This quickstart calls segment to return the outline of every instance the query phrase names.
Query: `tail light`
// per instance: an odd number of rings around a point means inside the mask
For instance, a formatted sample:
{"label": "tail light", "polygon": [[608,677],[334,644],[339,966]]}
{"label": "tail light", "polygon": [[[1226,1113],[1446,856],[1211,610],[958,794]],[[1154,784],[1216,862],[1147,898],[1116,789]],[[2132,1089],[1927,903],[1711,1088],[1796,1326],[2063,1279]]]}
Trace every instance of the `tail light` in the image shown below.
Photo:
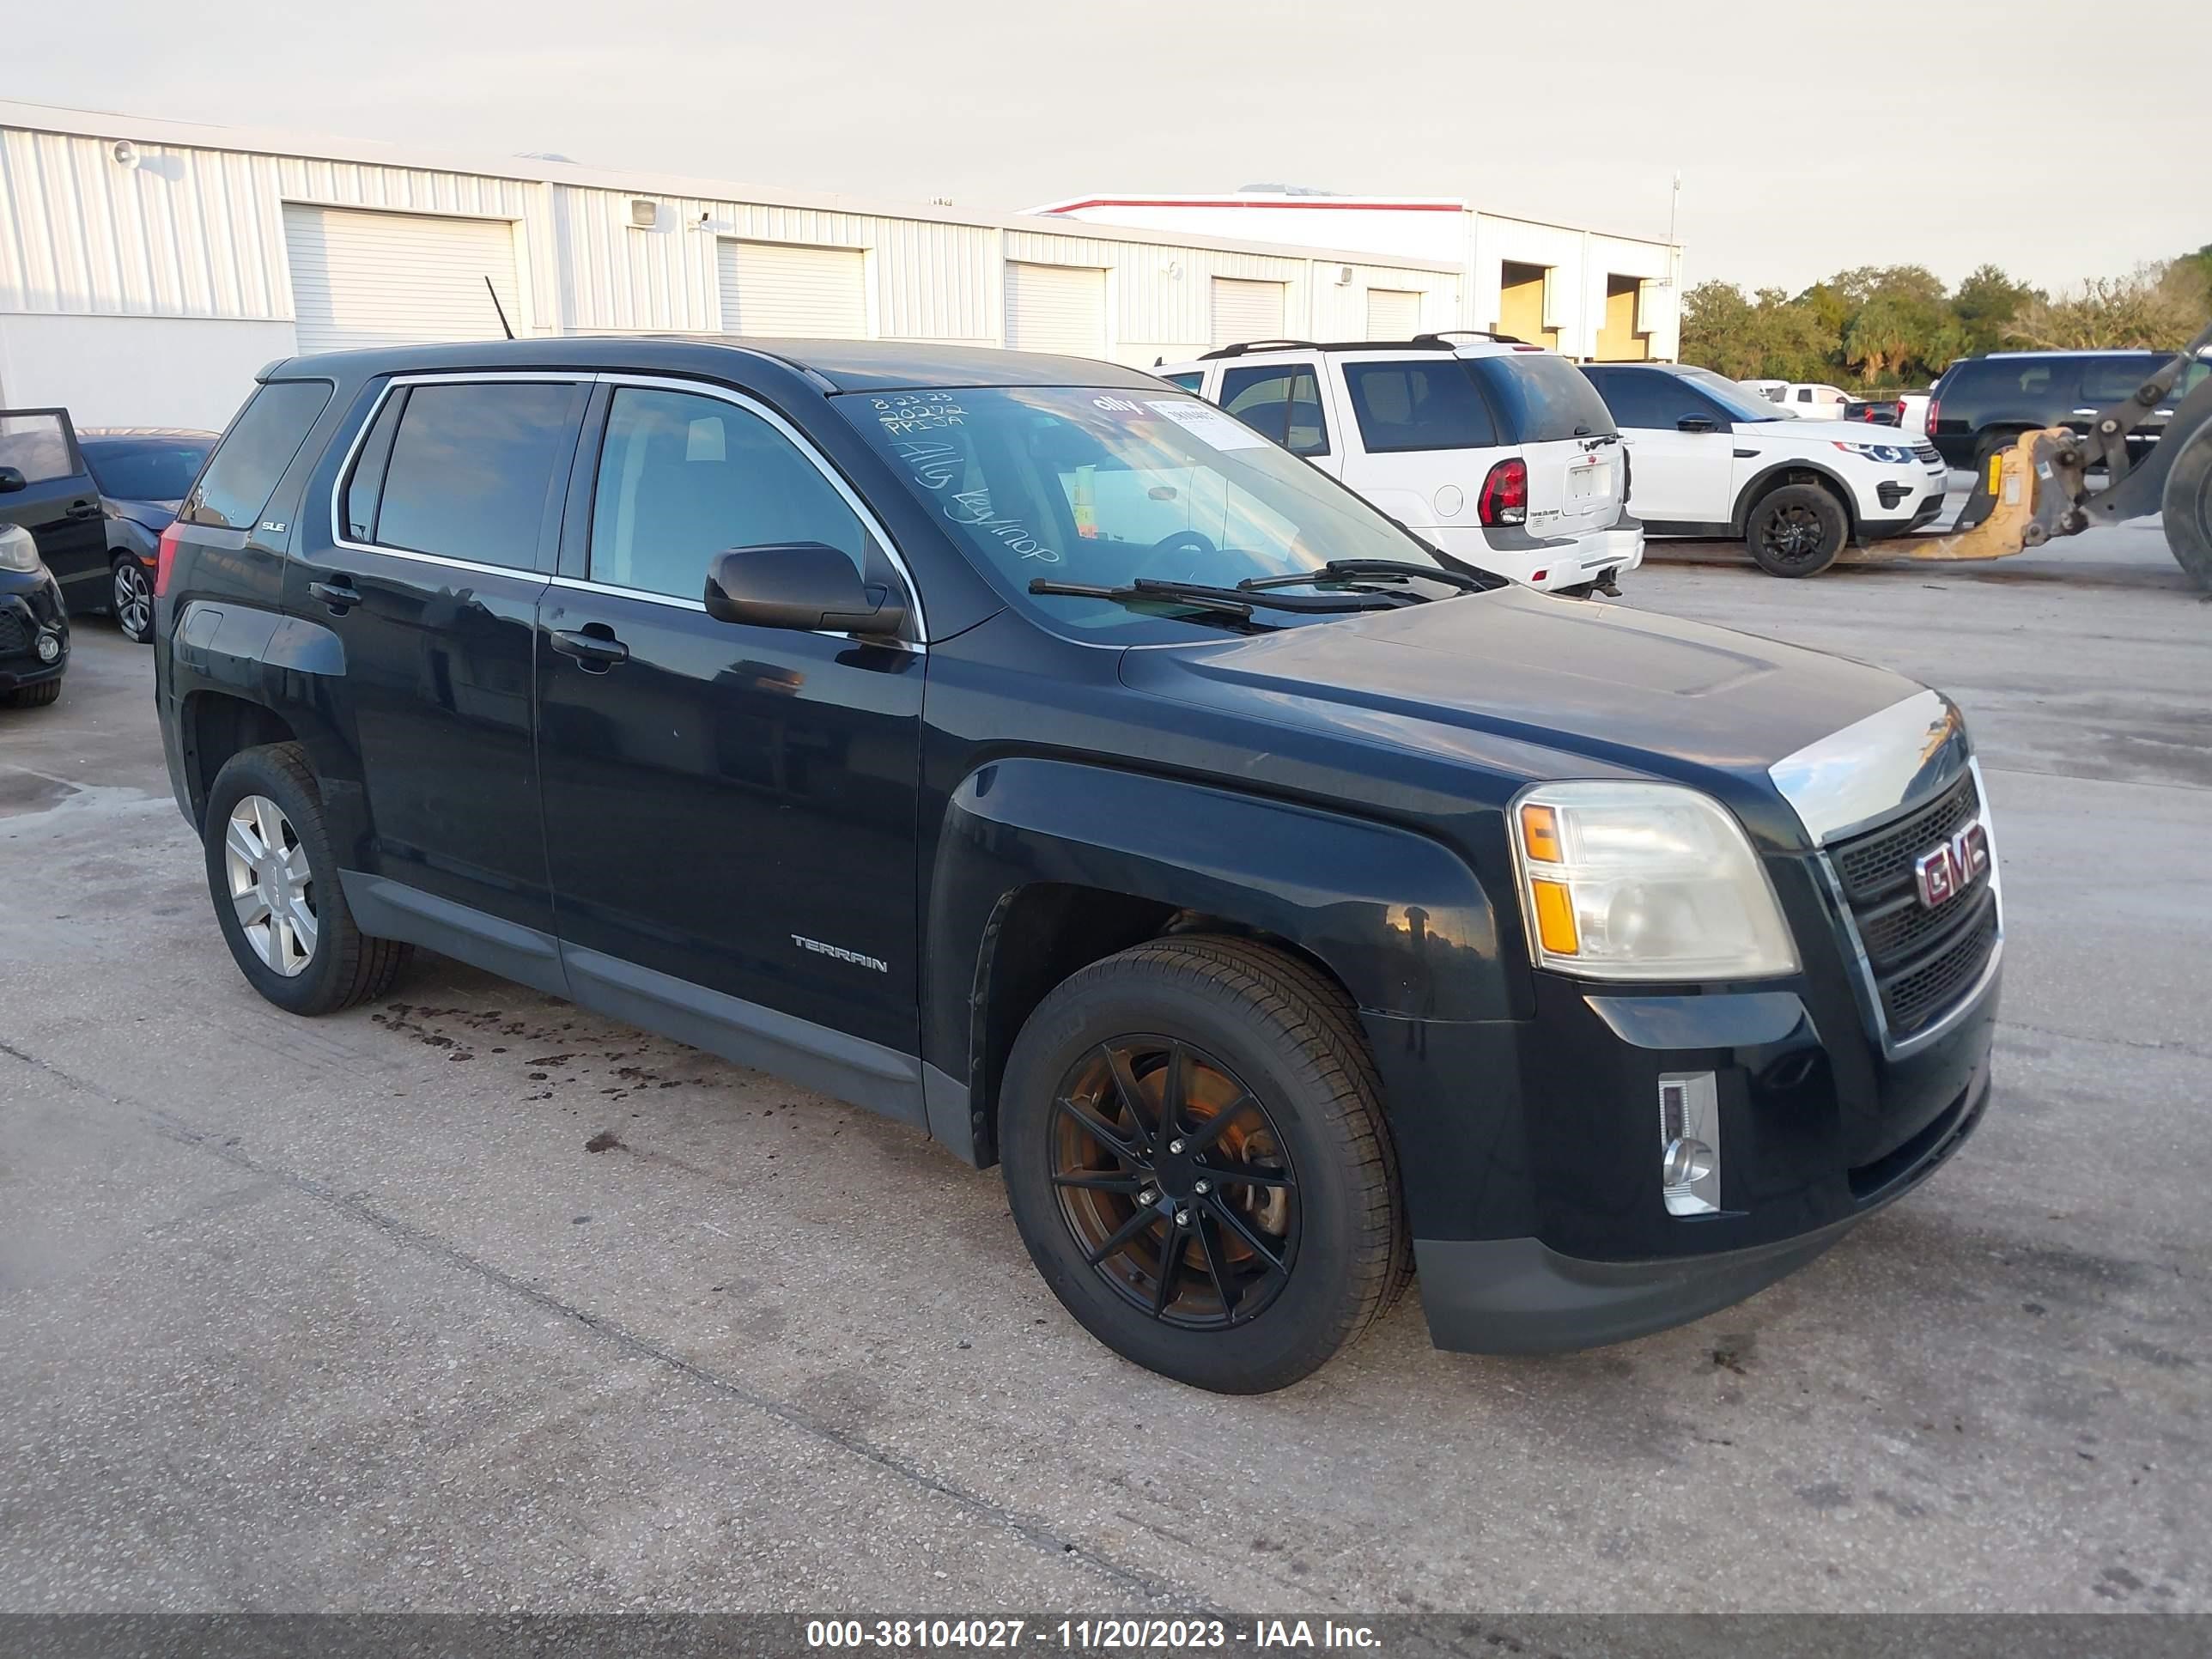
{"label": "tail light", "polygon": [[1901,398],[1897,401],[1896,409],[1897,424],[1902,428],[1905,425],[1906,421],[1907,407],[1906,401]]}
{"label": "tail light", "polygon": [[1528,474],[1525,462],[1517,457],[1498,462],[1488,473],[1479,495],[1479,520],[1483,526],[1522,525],[1526,523]]}
{"label": "tail light", "polygon": [[163,531],[159,540],[154,588],[155,598],[165,597],[168,587],[175,554],[181,538],[181,522],[173,520]]}
{"label": "tail light", "polygon": [[1939,413],[1940,401],[1937,396],[1931,392],[1925,408],[1925,431],[1932,438],[1936,431]]}

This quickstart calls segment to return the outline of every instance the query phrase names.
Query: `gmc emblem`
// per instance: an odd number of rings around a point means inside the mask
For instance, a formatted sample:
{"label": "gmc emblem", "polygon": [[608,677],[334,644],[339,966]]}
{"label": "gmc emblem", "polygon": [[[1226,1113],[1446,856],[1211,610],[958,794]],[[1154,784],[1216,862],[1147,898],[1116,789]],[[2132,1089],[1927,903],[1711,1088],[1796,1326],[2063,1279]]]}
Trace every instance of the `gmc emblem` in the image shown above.
{"label": "gmc emblem", "polygon": [[1989,866],[1990,858],[1984,827],[1978,822],[1971,823],[1946,842],[1920,857],[1914,865],[1914,878],[1921,904],[1929,909],[1942,905],[1969,888]]}

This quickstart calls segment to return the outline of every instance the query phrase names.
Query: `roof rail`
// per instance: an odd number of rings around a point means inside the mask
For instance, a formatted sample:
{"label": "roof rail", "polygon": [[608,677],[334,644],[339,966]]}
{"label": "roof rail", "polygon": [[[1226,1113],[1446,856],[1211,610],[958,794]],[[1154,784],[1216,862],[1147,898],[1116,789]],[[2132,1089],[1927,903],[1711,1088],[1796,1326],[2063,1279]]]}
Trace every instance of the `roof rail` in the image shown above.
{"label": "roof rail", "polygon": [[1299,339],[1275,339],[1250,341],[1218,348],[1201,355],[1198,361],[1231,358],[1251,353],[1284,349],[1309,349],[1329,351],[1419,349],[1450,350],[1452,338],[1475,337],[1512,345],[1528,344],[1517,337],[1480,330],[1449,330],[1417,334],[1410,339],[1330,341],[1323,342]]}
{"label": "roof rail", "polygon": [[1239,343],[1219,348],[1201,355],[1200,361],[1233,357],[1256,350],[1285,349],[1320,349],[1320,343],[1302,339],[1279,338]]}
{"label": "roof rail", "polygon": [[1476,337],[1509,344],[1525,344],[1528,343],[1520,337],[1494,331],[1469,329],[1454,329],[1426,332],[1414,337],[1415,343],[1443,342],[1454,337]]}

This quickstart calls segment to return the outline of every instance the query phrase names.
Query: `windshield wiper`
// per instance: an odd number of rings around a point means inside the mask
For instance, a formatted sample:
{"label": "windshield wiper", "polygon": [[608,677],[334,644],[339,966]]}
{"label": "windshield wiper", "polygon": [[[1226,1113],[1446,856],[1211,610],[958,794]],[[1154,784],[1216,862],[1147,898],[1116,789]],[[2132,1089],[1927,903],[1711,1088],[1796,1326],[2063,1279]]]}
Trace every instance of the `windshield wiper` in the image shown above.
{"label": "windshield wiper", "polygon": [[1121,587],[1060,582],[1037,577],[1028,585],[1030,593],[1108,599],[1123,603],[1153,602],[1183,603],[1249,617],[1255,607],[1295,612],[1341,612],[1395,608],[1401,602],[1400,597],[1373,592],[1303,595],[1279,594],[1243,588],[1231,589],[1159,579],[1139,578]]}
{"label": "windshield wiper", "polygon": [[1486,592],[1504,584],[1504,580],[1476,570],[1425,565],[1415,562],[1385,559],[1331,560],[1317,570],[1279,576],[1245,579],[1238,583],[1238,591],[1253,592],[1314,582],[1332,578],[1370,577],[1401,580],[1413,579],[1432,580],[1466,592]]}

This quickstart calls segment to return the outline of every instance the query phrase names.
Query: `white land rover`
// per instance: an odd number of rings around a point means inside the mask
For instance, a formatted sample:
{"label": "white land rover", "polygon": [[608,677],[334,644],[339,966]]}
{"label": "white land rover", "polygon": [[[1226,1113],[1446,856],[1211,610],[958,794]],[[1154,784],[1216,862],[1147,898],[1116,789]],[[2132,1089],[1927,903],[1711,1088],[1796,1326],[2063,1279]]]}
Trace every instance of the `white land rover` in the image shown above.
{"label": "white land rover", "polygon": [[1741,538],[1759,567],[1778,576],[1806,576],[1826,569],[1849,544],[1864,544],[1910,533],[1936,518],[1943,505],[1948,471],[1929,441],[1861,422],[1798,418],[1711,369],[1656,363],[1587,365],[1581,371],[1600,392],[1634,458],[1631,507],[1653,537]]}
{"label": "white land rover", "polygon": [[1451,333],[1395,343],[1261,342],[1227,347],[1192,362],[1161,365],[1154,372],[1212,402],[1334,477],[1419,536],[1463,562],[1541,590],[1573,594],[1610,590],[1616,577],[1642,562],[1643,530],[1626,511],[1630,463],[1603,402],[1569,361],[1547,349],[1484,335]]}

